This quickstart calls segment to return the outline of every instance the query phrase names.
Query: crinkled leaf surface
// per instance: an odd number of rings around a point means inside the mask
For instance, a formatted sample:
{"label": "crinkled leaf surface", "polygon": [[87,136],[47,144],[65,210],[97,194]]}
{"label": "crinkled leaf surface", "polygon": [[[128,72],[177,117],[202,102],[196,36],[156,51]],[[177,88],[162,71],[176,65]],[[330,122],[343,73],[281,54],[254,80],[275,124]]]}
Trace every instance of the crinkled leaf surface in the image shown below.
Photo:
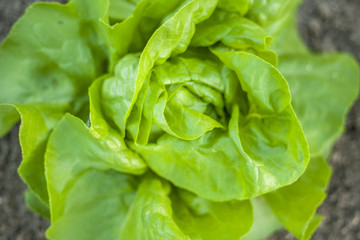
{"label": "crinkled leaf surface", "polygon": [[[176,185],[194,192],[206,198],[215,200],[246,199],[256,196],[293,182],[303,173],[308,161],[308,151],[305,139],[297,119],[290,104],[290,96],[287,84],[279,72],[271,65],[251,54],[238,52],[216,52],[217,57],[231,69],[235,71],[243,89],[247,93],[250,109],[246,115],[240,115],[237,107],[233,108],[232,118],[229,124],[229,133],[220,129],[211,131],[204,134],[199,138],[191,141],[180,139],[170,135],[164,135],[155,143],[142,146],[131,145],[133,149],[139,152],[155,172],[171,181]],[[288,174],[284,174],[284,168],[289,169]],[[263,69],[258,73],[256,69]]]}
{"label": "crinkled leaf surface", "polygon": [[[88,144],[80,150],[72,144],[72,149],[76,148],[80,151],[66,151],[72,142],[92,142],[93,137],[85,132],[86,128],[81,121],[67,114],[59,123],[50,138],[46,155],[46,174],[49,185],[50,204],[52,225],[49,229],[47,235],[51,239],[88,239],[95,235],[99,239],[199,239],[217,239],[213,236],[217,236],[223,239],[236,239],[248,231],[252,222],[250,202],[213,203],[195,196],[182,190],[174,190],[169,197],[171,186],[168,182],[152,174],[140,177],[119,173],[124,170],[119,168],[120,163],[114,163],[111,157],[104,155],[99,155],[100,149]],[[63,140],[59,138],[62,132],[70,130],[66,128],[73,128],[73,135]],[[218,227],[208,232],[207,228],[210,221]],[[95,154],[85,154],[90,150],[97,150]],[[173,207],[176,212],[173,216]]]}
{"label": "crinkled leaf surface", "polygon": [[[49,189],[56,182],[61,182],[62,179],[72,178],[72,174],[78,174],[88,167],[92,167],[104,170],[110,169],[122,172],[134,174],[143,174],[146,170],[146,166],[140,157],[122,144],[120,140],[116,142],[113,138],[104,140],[96,138],[97,134],[92,135],[90,131],[81,120],[67,114],[64,119],[57,125],[57,131],[53,132],[47,147],[46,158],[58,158],[63,159],[60,166],[56,161],[57,165],[53,167],[57,169],[56,173],[52,173]],[[76,149],[73,142],[77,142],[81,143],[81,147]],[[63,138],[63,132],[68,132],[67,137]],[[47,162],[47,167],[51,167],[52,161]]]}
{"label": "crinkled leaf surface", "polygon": [[[111,112],[125,111],[121,120],[115,117],[107,116],[115,122],[120,121],[123,123],[120,128],[122,131],[125,126],[128,118],[144,83],[153,66],[157,63],[163,62],[170,57],[170,55],[178,54],[185,51],[195,31],[195,24],[204,20],[212,13],[216,5],[216,1],[207,1],[206,3],[200,0],[193,0],[185,5],[162,25],[161,25],[151,37],[142,52],[139,60],[137,69],[131,68],[136,71],[136,75],[130,77],[131,81],[131,84],[125,84],[131,89],[111,89],[104,89],[104,91],[112,91],[116,93],[125,93],[129,90],[132,95],[130,102],[126,104],[128,100],[126,97],[124,100],[120,99],[118,105],[107,107],[109,108],[114,107],[115,109]],[[105,107],[112,102],[110,102],[104,102]],[[125,109],[118,109],[126,105],[127,105]],[[172,34],[171,38],[167,37],[170,34]],[[183,19],[188,19],[188,21],[184,21]],[[122,100],[126,102],[121,104]],[[127,60],[125,63],[130,64]],[[128,71],[122,73],[128,73]]]}
{"label": "crinkled leaf surface", "polygon": [[[228,19],[220,11],[212,13],[215,7],[211,4],[203,5],[198,1],[191,1],[182,6],[159,27],[152,36],[139,57],[137,54],[129,54],[122,58],[117,65],[114,76],[104,79],[100,96],[105,118],[120,131],[134,151],[139,152],[155,172],[168,179],[176,185],[192,191],[204,197],[216,200],[243,199],[253,197],[291,183],[296,180],[305,169],[308,159],[308,151],[302,131],[290,105],[290,98],[288,86],[280,74],[269,64],[251,54],[241,53],[231,55],[231,52],[217,54],[219,58],[215,60],[214,65],[201,63],[200,58],[175,58],[185,51],[194,33],[196,23],[201,31],[201,23],[212,14],[226,20],[230,26],[231,21],[240,20],[235,15]],[[218,84],[212,84],[211,79],[220,80],[226,71],[236,70],[243,64],[247,65],[241,73],[237,72],[238,83],[247,97],[242,96],[246,103],[240,102],[234,94],[225,95],[228,111],[232,112],[232,105],[238,104],[238,111],[249,111],[234,118],[231,128],[242,135],[238,141],[235,133],[230,139],[227,130],[219,131],[215,128],[228,128],[223,110],[225,106],[221,97],[225,86],[231,86],[224,79]],[[227,42],[231,47],[246,48],[250,47],[265,51],[267,42],[265,33],[253,33],[252,37],[236,42],[228,38]],[[247,30],[256,24],[244,19],[242,24],[229,35],[235,39],[246,34]],[[280,174],[280,164],[267,160],[280,158],[284,160],[291,171],[286,175]],[[251,77],[251,71],[262,67],[269,70]],[[253,128],[266,129],[272,127],[273,134],[252,130]],[[255,139],[260,136],[264,139],[255,147],[251,146]],[[213,147],[220,151],[205,153],[203,147],[209,150]],[[203,46],[210,45],[221,39],[221,35]],[[289,139],[298,138],[293,145],[288,145]],[[189,170],[187,166],[192,166],[190,172],[194,178],[188,178]],[[160,136],[165,133],[169,134],[157,139],[151,136],[155,135]],[[199,169],[209,170],[199,175]],[[149,139],[156,143],[145,145]],[[194,158],[188,151],[192,152],[198,157]],[[220,61],[226,61],[225,71],[224,66]],[[238,184],[229,186],[230,181]],[[205,30],[210,24],[202,26]],[[229,181],[223,181],[225,175]],[[225,169],[222,173],[217,169]],[[231,63],[233,57],[236,63]],[[190,19],[186,23],[183,19]],[[214,72],[210,69],[215,66]],[[250,170],[248,174],[245,169]],[[181,30],[190,27],[185,31]]]}
{"label": "crinkled leaf surface", "polygon": [[247,18],[241,17],[236,13],[230,13],[225,11],[217,10],[211,15],[211,17],[198,25],[196,32],[191,42],[191,46],[209,47],[218,42],[220,42],[229,47],[234,49],[253,53],[267,61],[275,66],[277,65],[277,58],[276,53],[266,48],[271,41],[271,37],[267,35],[263,28],[256,23]]}
{"label": "crinkled leaf surface", "polygon": [[[165,0],[149,0],[135,1],[115,0],[111,0],[108,15],[109,13],[109,18],[106,17],[102,18],[104,24],[108,30],[108,31],[112,45],[119,56],[122,56],[130,52],[132,53],[142,51],[156,29],[160,26],[188,1],[176,0],[169,1]],[[129,10],[133,12],[128,12]]]}

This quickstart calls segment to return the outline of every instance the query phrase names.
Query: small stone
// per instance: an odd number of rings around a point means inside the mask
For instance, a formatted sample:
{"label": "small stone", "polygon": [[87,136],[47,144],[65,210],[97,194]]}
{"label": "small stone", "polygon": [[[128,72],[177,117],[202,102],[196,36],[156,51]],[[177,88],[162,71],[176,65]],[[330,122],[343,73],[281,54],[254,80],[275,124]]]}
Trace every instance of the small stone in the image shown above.
{"label": "small stone", "polygon": [[17,236],[16,239],[17,240],[25,240],[25,234],[23,233],[19,233],[21,234]]}
{"label": "small stone", "polygon": [[330,37],[326,37],[323,42],[321,47],[323,51],[335,51],[336,49],[336,47],[334,43],[332,38]]}
{"label": "small stone", "polygon": [[352,219],[351,224],[354,226],[359,226],[360,222],[360,216],[358,215],[354,215],[356,216]]}
{"label": "small stone", "polygon": [[328,3],[322,2],[319,6],[319,10],[320,16],[324,18],[325,19],[329,19],[331,17],[332,13],[330,6],[329,7]]}
{"label": "small stone", "polygon": [[320,22],[316,19],[311,19],[309,22],[310,31],[316,35],[317,36],[319,36],[321,34],[321,30],[322,28]]}

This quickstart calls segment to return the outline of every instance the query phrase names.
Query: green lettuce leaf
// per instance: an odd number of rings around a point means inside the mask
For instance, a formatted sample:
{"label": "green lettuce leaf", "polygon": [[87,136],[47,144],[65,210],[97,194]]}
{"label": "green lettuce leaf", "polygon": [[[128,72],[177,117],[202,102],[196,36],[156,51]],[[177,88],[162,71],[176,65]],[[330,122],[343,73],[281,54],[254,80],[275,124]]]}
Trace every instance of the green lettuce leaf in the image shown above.
{"label": "green lettuce leaf", "polygon": [[[213,53],[194,46],[190,49],[186,49],[196,31],[205,31],[211,24],[210,13],[217,18],[222,16],[226,18],[222,11],[214,11],[214,5],[201,5],[199,1],[192,1],[182,6],[160,26],[150,39],[141,54],[126,54],[116,65],[114,75],[107,77],[102,82],[100,100],[105,118],[115,129],[119,130],[129,146],[146,160],[152,170],[174,183],[203,197],[215,200],[246,199],[257,196],[293,182],[303,173],[308,161],[308,152],[307,145],[297,119],[290,105],[290,96],[287,83],[276,69],[259,58],[251,54],[214,51]],[[264,32],[257,34],[252,37],[230,45],[232,40],[226,41],[231,47],[246,48],[251,47],[265,52],[268,41]],[[244,33],[240,33],[236,30],[228,36],[240,39],[241,34],[246,36],[246,31],[256,24],[244,19],[237,29],[244,29]],[[227,130],[230,117],[225,113],[224,108],[232,114],[235,105],[243,113],[234,119],[230,131]],[[281,159],[288,169],[293,169],[285,175],[279,164],[270,159]],[[268,69],[256,77],[250,76],[256,68]],[[240,95],[232,94],[226,87],[236,86]],[[237,83],[228,83],[226,77],[233,80],[235,75],[231,70],[236,71]],[[240,18],[234,15],[229,18],[229,24]],[[252,146],[255,138],[263,139],[258,145]],[[209,41],[204,46],[215,43],[222,37]],[[189,24],[189,31],[178,31]],[[207,62],[203,60],[203,56],[211,56]],[[199,169],[208,169],[208,172],[199,173]],[[241,72],[237,70],[243,65],[247,66]],[[212,148],[216,149],[220,152],[208,152]],[[181,20],[189,18],[190,23]],[[225,90],[225,103],[222,96]],[[294,139],[289,146],[289,139]],[[235,131],[242,135],[237,137]],[[225,176],[228,181],[223,181]]]}
{"label": "green lettuce leaf", "polygon": [[[311,158],[309,165],[304,175],[294,184],[264,196],[267,202],[286,228],[295,236],[300,239],[309,239],[321,221],[321,216],[315,214],[317,208],[325,198],[325,191],[329,181],[331,169],[324,159],[328,157],[335,142],[343,131],[347,112],[357,96],[359,83],[358,79],[359,73],[358,67],[352,58],[344,54],[313,55],[309,53],[295,56],[287,55],[280,57],[279,68],[287,79],[294,99],[292,103],[304,130],[310,148]],[[299,207],[303,211],[290,211]],[[314,89],[318,89],[317,94],[313,94]]]}
{"label": "green lettuce leaf", "polygon": [[176,188],[172,192],[170,196],[172,203],[174,219],[175,221],[183,231],[193,239],[215,240],[220,239],[228,240],[232,239],[237,240],[249,230],[253,222],[252,211],[252,207],[249,200],[241,201],[213,202],[199,197],[189,192]]}
{"label": "green lettuce leaf", "polygon": [[[204,47],[208,47],[218,42],[220,42],[229,47],[234,49],[253,53],[267,61],[275,66],[277,65],[277,58],[276,53],[268,49],[267,48],[270,43],[272,38],[265,32],[263,28],[247,18],[241,17],[236,13],[231,13],[219,10],[216,10],[211,16],[210,18],[198,25],[196,32],[191,42],[191,46]],[[244,5],[245,9],[246,5]]]}
{"label": "green lettuce leaf", "polygon": [[243,240],[258,240],[265,239],[269,236],[276,231],[281,229],[283,226],[282,224],[269,206],[262,197],[260,197],[251,199],[251,203],[253,207],[253,212],[254,221],[249,232],[239,239]]}
{"label": "green lettuce leaf", "polygon": [[[135,103],[139,93],[150,71],[155,64],[163,62],[172,55],[181,53],[185,51],[190,41],[195,29],[195,24],[207,18],[215,8],[216,1],[210,1],[205,4],[200,0],[193,0],[185,5],[162,25],[157,30],[146,45],[141,54],[137,67],[133,68],[132,73],[137,75],[132,77],[128,76],[135,84],[127,84],[121,89],[111,89],[104,87],[103,94],[118,99],[119,103],[114,105],[111,101],[103,102],[104,108],[114,108],[109,114],[108,118],[115,122],[121,121],[120,130],[123,132],[132,109]],[[121,102],[129,102],[128,98],[123,96],[122,94],[127,94],[129,92],[131,97],[130,102],[125,108],[121,105]],[[122,114],[121,119],[116,117],[111,117],[111,112],[126,112]],[[174,35],[170,38],[166,37],[169,32],[173,32]],[[183,19],[189,19],[189,23],[181,20]],[[124,64],[128,63],[130,68],[131,66],[127,60]],[[183,31],[184,29],[190,27],[190,29]],[[122,86],[124,84],[118,84],[118,87]],[[176,26],[176,31],[174,31],[174,26]],[[129,72],[125,71],[126,75]],[[160,48],[156,46],[163,46]],[[111,105],[108,107],[105,105]]]}
{"label": "green lettuce leaf", "polygon": [[0,135],[4,135],[21,117],[22,123],[20,129],[20,142],[23,154],[23,160],[19,170],[20,177],[27,183],[31,190],[42,202],[42,204],[48,205],[48,196],[46,182],[44,174],[44,155],[48,138],[52,129],[65,112],[70,112],[86,120],[88,112],[87,88],[96,76],[108,71],[107,66],[111,59],[106,35],[98,19],[106,13],[107,2],[97,1],[90,5],[83,1],[73,1],[65,5],[50,3],[36,3],[27,10],[25,15],[18,21],[0,47],[0,73],[1,77],[0,84],[0,118],[3,122],[0,126]]}
{"label": "green lettuce leaf", "polygon": [[[288,81],[293,98],[292,104],[302,125],[308,141],[312,155],[319,155],[328,156],[333,144],[343,131],[345,116],[358,94],[359,88],[359,68],[353,58],[345,54],[326,54],[315,56],[309,55],[285,56],[281,57],[279,68]],[[316,88],[316,94],[312,93]]]}
{"label": "green lettuce leaf", "polygon": [[[102,151],[97,147],[87,145],[81,151],[68,151],[69,148],[78,148],[71,143],[76,142],[90,142],[94,138],[86,132],[86,128],[80,120],[67,114],[59,123],[50,137],[46,154],[46,174],[49,185],[50,204],[52,225],[46,235],[51,239],[88,239],[95,235],[99,239],[156,239],[160,237],[168,239],[237,239],[248,231],[252,223],[252,209],[249,201],[235,201],[223,203],[214,203],[196,196],[183,190],[173,189],[167,181],[158,177],[151,173],[138,177],[122,173],[124,169],[118,167],[122,164],[105,154],[98,154]],[[66,139],[59,139],[64,131],[75,133]],[[215,227],[209,231],[208,227],[211,222]],[[92,150],[97,154],[85,154]]]}
{"label": "green lettuce leaf", "polygon": [[[48,195],[46,181],[44,171],[44,157],[46,146],[51,130],[56,124],[57,121],[61,118],[64,111],[68,108],[68,104],[58,103],[49,104],[43,103],[39,103],[37,104],[0,104],[0,108],[5,110],[3,113],[7,114],[12,112],[14,118],[21,118],[21,124],[19,132],[19,138],[22,151],[22,161],[18,171],[19,174],[22,179],[28,186],[31,190],[32,194],[35,194],[40,202],[47,207],[48,203]],[[38,212],[43,215],[44,211]]]}
{"label": "green lettuce leaf", "polygon": [[35,3],[19,21],[0,47],[0,136],[5,134],[21,118],[20,136],[23,158],[19,173],[29,187],[25,197],[29,208],[50,219],[52,224],[47,233],[48,239],[191,239],[196,240],[235,239],[262,239],[283,226],[299,239],[309,239],[322,220],[315,211],[324,198],[331,171],[326,160],[335,141],[342,132],[346,113],[358,93],[359,70],[354,60],[349,56],[341,54],[314,55],[304,46],[295,29],[295,12],[301,0],[172,0],[110,0],[100,1],[73,0],[66,4]]}
{"label": "green lettuce leaf", "polygon": [[272,209],[284,226],[295,236],[299,239],[303,239],[305,240],[309,239],[321,221],[322,217],[316,214],[315,213],[317,208],[326,197],[325,191],[330,178],[331,172],[329,165],[323,158],[319,157],[317,158],[312,158],[308,166],[306,171],[297,182],[289,186],[285,187],[263,196],[267,203]]}
{"label": "green lettuce leaf", "polygon": [[[232,113],[227,132],[219,128],[205,133],[200,137],[190,141],[185,139],[181,139],[165,130],[168,134],[162,135],[156,142],[145,145],[128,144],[140,154],[154,171],[172,182],[176,185],[191,191],[203,197],[214,200],[245,199],[257,196],[293,182],[302,174],[306,167],[308,160],[308,154],[307,144],[297,119],[291,107],[289,90],[286,82],[278,71],[271,65],[253,55],[242,52],[220,52],[214,50],[215,54],[231,69],[235,71],[242,87],[246,93],[249,104],[249,110],[242,116],[237,105],[233,106]],[[179,83],[187,81],[188,77],[182,73],[180,64],[178,79],[166,75],[162,74],[160,78],[172,83]],[[193,125],[183,125],[191,129],[197,123],[193,121],[184,121]],[[196,69],[198,67],[194,64],[185,68],[191,72],[192,68]],[[284,167],[292,170],[284,175]],[[257,75],[255,69],[263,69]],[[171,65],[167,63],[168,69],[173,69]],[[191,77],[196,81],[201,78]],[[156,110],[156,106],[153,114],[157,115]],[[154,73],[160,74],[155,69]],[[276,162],[271,160],[276,158]]]}
{"label": "green lettuce leaf", "polygon": [[0,56],[7,61],[1,61],[0,68],[2,79],[0,83],[0,102],[16,104],[41,103],[72,102],[87,96],[87,88],[96,77],[107,71],[106,63],[110,61],[108,48],[105,35],[98,20],[105,12],[103,11],[95,13],[90,11],[101,11],[96,6],[86,7],[85,1],[74,1],[66,5],[43,3],[38,3],[29,8],[24,16],[17,22],[7,38],[3,42],[0,49]]}
{"label": "green lettuce leaf", "polygon": [[[101,19],[103,24],[107,30],[110,38],[111,44],[118,56],[123,56],[129,52],[133,53],[134,52],[142,51],[149,40],[158,27],[159,27],[180,8],[188,1],[176,0],[169,1],[165,0],[144,0],[140,1],[136,0],[132,1],[124,0],[111,0],[108,14]],[[129,10],[133,12],[124,12]]]}
{"label": "green lettuce leaf", "polygon": [[297,8],[302,1],[303,0],[270,0],[272,1],[264,0],[249,0],[250,4],[246,17],[254,21],[264,28],[265,31],[272,36],[276,36],[281,33],[291,18],[294,18]]}
{"label": "green lettuce leaf", "polygon": [[[279,55],[279,69],[288,81],[293,99],[292,104],[302,126],[310,148],[311,158],[309,165],[305,173],[298,181],[291,185],[278,190],[264,196],[267,202],[284,226],[295,236],[300,239],[309,239],[321,221],[322,217],[316,214],[316,210],[326,196],[325,191],[329,182],[331,170],[325,160],[329,155],[333,145],[343,131],[346,114],[358,94],[359,84],[359,70],[355,61],[346,54],[332,54],[316,55],[307,50],[295,28],[295,14],[291,14],[271,46]],[[302,209],[302,211],[292,211],[292,209]]]}
{"label": "green lettuce leaf", "polygon": [[50,212],[49,205],[44,203],[38,196],[38,195],[33,192],[29,189],[28,188],[25,192],[25,202],[29,209],[48,219],[50,219]]}
{"label": "green lettuce leaf", "polygon": [[[112,138],[99,139],[97,134],[92,134],[92,133],[81,120],[69,115],[65,115],[64,119],[57,126],[58,131],[51,133],[51,141],[48,142],[47,148],[46,157],[51,158],[59,158],[64,159],[61,163],[62,165],[57,166],[57,172],[50,177],[55,181],[61,181],[61,179],[72,178],[72,175],[82,171],[86,168],[91,167],[95,167],[102,170],[112,169],[121,172],[129,173],[137,175],[142,174],[146,171],[146,166],[142,159],[135,153],[126,147],[126,145],[120,139]],[[81,147],[78,151],[74,152],[74,142],[81,142]],[[63,132],[68,132],[67,138],[63,138]],[[55,183],[51,182],[49,188]],[[49,168],[50,161],[47,166]],[[68,164],[72,167],[67,167]]]}
{"label": "green lettuce leaf", "polygon": [[241,16],[245,15],[249,9],[250,3],[250,1],[248,0],[219,0],[218,3],[217,8],[218,8],[225,11],[232,12],[239,14]]}

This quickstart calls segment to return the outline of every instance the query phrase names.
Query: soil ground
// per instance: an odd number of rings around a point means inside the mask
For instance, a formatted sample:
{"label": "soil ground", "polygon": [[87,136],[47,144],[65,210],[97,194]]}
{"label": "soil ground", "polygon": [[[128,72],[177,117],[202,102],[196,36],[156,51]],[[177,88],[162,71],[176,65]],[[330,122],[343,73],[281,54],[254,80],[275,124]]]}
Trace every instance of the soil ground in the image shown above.
{"label": "soil ground", "polygon": [[[328,193],[328,197],[318,211],[324,216],[324,221],[311,239],[316,240],[353,240],[360,239],[360,189],[358,185],[360,180],[360,101],[359,99],[350,112],[348,118],[345,132],[336,145],[330,160],[334,170]],[[312,50],[319,52],[340,50],[348,52],[360,60],[360,0],[305,0],[299,12],[299,29],[302,36]],[[15,127],[10,133],[0,140],[0,240],[41,240],[45,239],[44,233],[49,223],[45,220],[29,211],[24,204],[23,192],[26,188],[16,173],[21,160],[21,152],[18,141],[18,127]],[[15,21],[34,0],[0,0],[0,41],[4,38]],[[268,240],[288,240],[296,239],[284,231],[280,231]]]}

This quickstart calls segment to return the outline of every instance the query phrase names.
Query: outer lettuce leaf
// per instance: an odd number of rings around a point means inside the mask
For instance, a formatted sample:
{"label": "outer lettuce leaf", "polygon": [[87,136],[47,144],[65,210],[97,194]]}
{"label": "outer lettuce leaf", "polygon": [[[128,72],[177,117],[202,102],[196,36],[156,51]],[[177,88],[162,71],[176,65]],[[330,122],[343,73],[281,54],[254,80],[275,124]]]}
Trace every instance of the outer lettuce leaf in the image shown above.
{"label": "outer lettuce leaf", "polygon": [[312,155],[319,155],[328,156],[330,150],[335,141],[343,131],[345,116],[358,94],[359,88],[359,68],[353,58],[345,54],[328,54],[319,56],[313,55],[282,56],[279,68],[288,81],[293,98],[292,104],[303,127],[310,149]]}
{"label": "outer lettuce leaf", "polygon": [[[276,37],[271,47],[279,54],[279,69],[288,81],[293,99],[292,105],[300,121],[309,144],[311,155],[311,161],[304,175],[294,184],[266,195],[265,199],[286,228],[299,239],[309,239],[321,221],[321,216],[316,215],[316,210],[326,196],[325,191],[328,184],[331,169],[324,159],[329,156],[332,146],[343,131],[345,115],[358,94],[359,84],[359,69],[354,60],[346,54],[336,54],[316,55],[307,50],[295,28],[295,14],[292,14]],[[303,209],[300,211],[291,211],[291,209]]]}
{"label": "outer lettuce leaf", "polygon": [[50,219],[50,212],[49,205],[44,203],[38,196],[38,195],[33,192],[29,189],[25,191],[25,201],[29,209],[48,219]]}
{"label": "outer lettuce leaf", "polygon": [[[57,130],[51,134],[51,139],[47,146],[46,158],[58,158],[63,159],[61,165],[51,166],[52,162],[47,162],[47,167],[52,167],[57,169],[56,173],[52,173],[51,178],[51,182],[49,182],[49,189],[56,185],[56,182],[66,181],[66,179],[71,179],[75,173],[75,175],[83,171],[87,168],[91,167],[103,170],[111,169],[117,171],[139,175],[146,171],[146,166],[141,158],[121,143],[121,140],[115,141],[114,138],[106,139],[102,140],[97,138],[97,134],[92,135],[90,131],[81,120],[69,115],[65,115],[64,119],[57,125]],[[81,143],[81,148],[74,152],[74,142],[77,142]],[[63,132],[68,132],[67,138],[63,138]]]}
{"label": "outer lettuce leaf", "polygon": [[[264,196],[267,202],[286,228],[299,239],[309,239],[321,221],[321,217],[315,214],[317,208],[326,196],[325,191],[329,181],[330,173],[330,168],[324,159],[329,156],[331,148],[342,132],[344,127],[344,120],[346,113],[358,94],[359,80],[359,70],[352,58],[344,54],[331,54],[319,56],[308,54],[304,54],[296,57],[289,55],[281,56],[279,68],[285,76],[289,83],[292,94],[294,99],[292,103],[306,135],[309,144],[311,155],[311,160],[305,174],[295,183],[289,186]],[[291,209],[301,209],[301,211],[291,211]],[[313,93],[314,89],[318,90],[317,94]]]}
{"label": "outer lettuce leaf", "polygon": [[44,166],[44,157],[47,141],[51,130],[62,115],[67,106],[63,104],[37,104],[37,106],[25,105],[18,105],[17,109],[21,116],[22,123],[20,127],[19,136],[23,159],[18,171],[24,182],[26,182],[32,191],[37,194],[44,203],[48,205],[48,198]]}
{"label": "outer lettuce leaf", "polygon": [[[83,6],[79,10],[71,3],[66,5],[43,3],[37,3],[30,7],[24,16],[17,22],[9,35],[1,45],[0,54],[1,58],[7,60],[0,63],[0,70],[2,78],[0,82],[0,103],[7,103],[21,104],[30,103],[42,103],[71,102],[86,95],[88,85],[99,75],[108,70],[106,62],[109,62],[109,54],[107,48],[106,37],[102,36],[103,32],[100,25],[95,17],[88,13],[91,11]],[[101,18],[100,12],[97,18]]]}
{"label": "outer lettuce leaf", "polygon": [[[49,190],[51,201],[51,220],[52,224],[47,233],[47,237],[52,240],[75,239],[82,240],[95,238],[100,240],[104,239],[120,239],[121,227],[126,218],[126,213],[135,197],[138,181],[132,175],[126,175],[112,171],[101,171],[94,169],[87,169],[80,173],[72,176],[72,178],[64,180],[60,182],[55,182]],[[58,169],[50,167],[47,170],[48,181],[51,181],[51,174]],[[49,161],[57,161],[53,159]]]}
{"label": "outer lettuce leaf", "polygon": [[249,230],[253,222],[252,211],[252,207],[249,200],[242,201],[214,202],[203,199],[189,192],[176,188],[171,192],[171,197],[174,219],[181,229],[193,239],[216,240],[220,239],[225,240],[235,239],[237,240]]}
{"label": "outer lettuce leaf", "polygon": [[[75,180],[70,189],[62,193],[69,200],[64,202],[64,212],[60,214],[57,218],[53,219],[54,224],[48,231],[47,236],[51,239],[88,239],[94,236],[98,239],[142,239],[191,239],[183,233],[171,218],[171,203],[167,195],[170,190],[170,186],[166,181],[153,177],[145,178],[139,185],[134,177],[113,172],[104,172],[90,169]],[[91,195],[91,198],[82,198],[78,193],[85,190],[87,196]]]}
{"label": "outer lettuce leaf", "polygon": [[[91,236],[96,236],[100,239],[115,239],[120,234],[116,230],[120,222],[124,221],[125,211],[120,210],[129,205],[129,201],[134,198],[138,180],[131,176],[118,173],[113,171],[129,172],[138,174],[144,172],[145,167],[140,159],[125,157],[122,150],[115,152],[113,145],[107,145],[108,141],[101,141],[94,138],[84,124],[79,119],[67,114],[59,123],[52,134],[48,144],[46,155],[46,174],[50,198],[51,220],[54,225],[49,229],[48,238],[53,239],[87,239]],[[71,133],[66,140],[61,136],[64,131]],[[73,142],[82,142],[82,148],[75,147]],[[117,208],[121,212],[113,212]]]}
{"label": "outer lettuce leaf", "polygon": [[[67,114],[59,123],[53,132],[50,138],[46,155],[46,175],[49,186],[51,217],[52,225],[49,229],[47,235],[51,239],[88,239],[94,236],[98,239],[212,239],[216,236],[222,239],[237,239],[249,230],[252,222],[251,212],[251,205],[246,201],[242,202],[214,203],[195,196],[182,190],[174,190],[169,197],[171,186],[167,181],[150,174],[140,177],[119,173],[119,163],[114,164],[107,155],[99,156],[100,149],[88,145],[79,151],[67,151],[74,142],[90,142],[94,137],[85,134],[84,126],[81,121]],[[65,139],[60,139],[64,131],[74,134]],[[92,150],[96,151],[97,159],[92,155],[81,154]],[[209,222],[218,224],[209,233],[208,226]],[[82,140],[75,140],[81,136]],[[173,207],[176,212],[173,216]]]}
{"label": "outer lettuce leaf", "polygon": [[270,47],[280,56],[291,54],[306,54],[310,52],[307,47],[303,42],[299,35],[296,24],[297,8],[301,1],[300,0],[293,1],[293,6],[292,4],[288,5],[289,9],[287,9],[288,14],[282,16],[287,16],[282,20],[281,29],[277,29],[274,37]]}
{"label": "outer lettuce leaf", "polygon": [[[316,156],[320,155],[327,157],[332,146],[343,130],[345,116],[359,92],[359,67],[355,60],[350,56],[346,54],[335,54],[337,53],[319,55],[311,53],[306,47],[302,41],[296,29],[295,14],[296,9],[292,9],[294,13],[288,18],[280,32],[276,36],[271,46],[279,55],[280,62],[279,67],[280,72],[284,75],[289,84],[293,100],[292,104],[304,130],[307,139],[309,143],[310,149],[312,156]],[[315,88],[317,94],[312,94]]]}
{"label": "outer lettuce leaf", "polygon": [[1,122],[0,131],[0,137],[1,137],[7,134],[15,124],[19,121],[20,117],[18,112],[14,106],[6,104],[1,104],[0,107],[1,111],[0,112],[0,118]]}
{"label": "outer lettuce leaf", "polygon": [[149,239],[147,240],[155,239],[159,239],[163,238],[172,240],[173,239],[190,239],[190,237],[184,234],[176,224],[172,218],[171,202],[168,196],[171,189],[169,183],[154,176],[144,178],[137,191],[137,196],[127,214],[127,216],[121,228],[121,234],[119,239],[132,239],[136,240]]}
{"label": "outer lettuce leaf", "polygon": [[303,0],[270,0],[272,1],[266,0],[249,0],[250,3],[249,10],[246,15],[246,17],[256,22],[265,29],[266,32],[272,36],[277,36],[284,28],[287,24],[289,20],[294,17],[294,14],[297,8],[302,1]]}
{"label": "outer lettuce leaf", "polygon": [[[176,189],[171,192],[171,202],[167,195],[170,190],[168,183],[158,178],[145,178],[139,188],[137,193],[137,197],[122,228],[122,234],[120,239],[177,239],[201,239],[206,240],[225,239],[231,239],[235,240],[248,231],[252,223],[252,211],[250,203],[247,201],[240,202],[236,201],[224,203],[214,203],[196,196],[183,190]],[[147,215],[146,221],[138,221]]]}
{"label": "outer lettuce leaf", "polygon": [[283,226],[267,203],[261,197],[250,199],[253,207],[254,222],[250,230],[247,234],[240,238],[242,240],[260,240],[265,239],[273,233],[278,230],[280,230]]}
{"label": "outer lettuce leaf", "polygon": [[331,172],[329,165],[323,158],[320,157],[316,158],[312,158],[308,166],[306,171],[296,183],[263,196],[266,201],[285,227],[295,236],[299,239],[303,239],[305,240],[309,239],[316,228],[320,223],[322,218],[318,215],[315,214],[317,208],[325,198],[326,194],[324,192],[330,178]]}
{"label": "outer lettuce leaf", "polygon": [[44,156],[47,140],[52,129],[64,113],[68,111],[85,119],[88,113],[87,98],[87,88],[91,82],[97,76],[108,70],[107,63],[111,61],[105,33],[97,19],[106,13],[107,1],[95,1],[90,5],[83,1],[74,1],[65,5],[51,3],[36,3],[27,10],[25,15],[16,23],[9,35],[0,46],[0,73],[1,77],[0,84],[0,103],[6,103],[0,105],[0,118],[5,120],[0,126],[0,135],[5,134],[18,120],[21,115],[22,124],[20,130],[20,139],[23,155],[23,160],[18,173],[28,185],[34,194],[41,200],[43,205],[48,205],[48,197],[44,169]]}
{"label": "outer lettuce leaf", "polygon": [[[36,104],[0,104],[0,109],[4,109],[6,113],[12,112],[16,118],[21,118],[22,123],[20,127],[19,134],[20,143],[22,150],[22,161],[18,171],[22,179],[28,186],[31,190],[31,192],[40,202],[36,205],[41,205],[48,206],[48,197],[44,166],[44,157],[47,141],[51,130],[55,125],[57,121],[61,118],[64,111],[68,108],[68,104],[56,103],[51,104],[40,103]],[[49,215],[49,213],[45,214],[46,210],[42,209],[39,213],[42,215]],[[32,209],[37,209],[36,207],[32,207]]]}

